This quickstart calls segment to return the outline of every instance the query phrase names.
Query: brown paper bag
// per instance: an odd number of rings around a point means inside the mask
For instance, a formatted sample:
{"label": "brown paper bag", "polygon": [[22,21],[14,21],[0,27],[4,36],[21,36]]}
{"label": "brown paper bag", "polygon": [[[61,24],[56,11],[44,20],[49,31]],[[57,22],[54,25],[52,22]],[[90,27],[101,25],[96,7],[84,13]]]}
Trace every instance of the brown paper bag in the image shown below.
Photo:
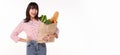
{"label": "brown paper bag", "polygon": [[50,38],[49,39],[48,41],[44,41],[43,38],[47,36],[46,35],[54,34],[56,32],[57,24],[57,23],[48,24],[48,25],[43,23],[43,22],[40,21],[39,25],[39,29],[37,41],[39,43],[45,43],[50,42],[54,42],[55,38],[54,36]]}

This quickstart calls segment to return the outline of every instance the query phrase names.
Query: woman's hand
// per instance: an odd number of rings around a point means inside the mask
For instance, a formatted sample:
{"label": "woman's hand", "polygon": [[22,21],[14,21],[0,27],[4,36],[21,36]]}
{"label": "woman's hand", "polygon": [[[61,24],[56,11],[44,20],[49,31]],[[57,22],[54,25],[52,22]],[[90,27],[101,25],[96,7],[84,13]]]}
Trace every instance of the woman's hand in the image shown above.
{"label": "woman's hand", "polygon": [[47,35],[42,39],[45,41],[50,41],[48,40],[55,37],[58,38],[58,36],[55,32],[54,34],[48,35]]}
{"label": "woman's hand", "polygon": [[28,40],[26,39],[20,38],[19,41],[24,42],[28,42]]}
{"label": "woman's hand", "polygon": [[58,34],[56,33],[52,34],[57,38],[58,38]]}

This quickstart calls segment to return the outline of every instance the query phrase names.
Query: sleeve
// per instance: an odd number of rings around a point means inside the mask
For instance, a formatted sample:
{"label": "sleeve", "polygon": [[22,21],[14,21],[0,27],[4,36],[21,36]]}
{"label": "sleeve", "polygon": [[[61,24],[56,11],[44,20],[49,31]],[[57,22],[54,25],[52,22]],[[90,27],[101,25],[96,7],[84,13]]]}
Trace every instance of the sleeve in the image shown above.
{"label": "sleeve", "polygon": [[11,39],[15,41],[17,43],[20,38],[18,37],[19,33],[23,30],[23,21],[21,21],[18,25],[13,31],[11,35]]}

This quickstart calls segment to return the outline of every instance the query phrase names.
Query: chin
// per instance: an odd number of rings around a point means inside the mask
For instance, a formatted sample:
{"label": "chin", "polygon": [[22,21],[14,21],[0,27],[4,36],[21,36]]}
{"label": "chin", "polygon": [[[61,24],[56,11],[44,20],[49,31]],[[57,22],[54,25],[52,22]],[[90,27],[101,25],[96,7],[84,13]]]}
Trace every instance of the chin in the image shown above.
{"label": "chin", "polygon": [[35,18],[35,16],[30,16],[33,18]]}

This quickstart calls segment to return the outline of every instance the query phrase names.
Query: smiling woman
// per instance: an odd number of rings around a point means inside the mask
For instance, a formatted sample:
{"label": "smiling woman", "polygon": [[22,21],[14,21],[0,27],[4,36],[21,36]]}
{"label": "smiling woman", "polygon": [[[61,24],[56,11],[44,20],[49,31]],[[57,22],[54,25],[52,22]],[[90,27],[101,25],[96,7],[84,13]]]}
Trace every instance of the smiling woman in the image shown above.
{"label": "smiling woman", "polygon": [[[120,14],[120,0],[0,0],[0,38],[1,36],[0,43],[0,55],[26,55],[26,43],[28,43],[26,39],[24,42],[22,42],[18,41],[18,43],[14,43],[12,39],[11,40],[10,35],[13,29],[18,25],[22,27],[24,26],[25,28],[16,28],[22,30],[26,31],[22,33],[22,31],[21,32],[19,35],[19,37],[23,38],[30,37],[29,39],[36,39],[30,36],[35,36],[37,32],[36,28],[37,24],[38,21],[30,20],[29,22],[25,22],[25,21],[21,19],[26,18],[26,9],[29,3],[29,2],[33,1],[37,3],[39,6],[39,15],[37,16],[41,16],[41,14],[46,14],[49,18],[51,15],[56,9],[60,12],[58,26],[60,30],[59,37],[60,38],[53,43],[50,43],[46,44],[47,48],[47,55],[120,55]],[[31,43],[28,44],[28,47],[32,47]],[[29,33],[31,33],[30,35],[28,34],[29,27],[30,29]],[[16,32],[15,36],[19,33],[19,32]],[[18,23],[20,22],[21,24],[19,25]],[[35,41],[31,42],[34,43],[34,42]],[[45,46],[44,43],[43,46]],[[28,28],[26,28],[27,26]]]}
{"label": "smiling woman", "polygon": [[[39,8],[37,4],[38,3],[32,2],[30,2],[26,10],[26,18],[20,22],[14,31],[12,32],[11,37],[15,42],[19,42],[18,41],[22,42],[26,42],[27,44],[27,55],[46,55],[46,44],[44,43],[40,43],[42,42],[38,43],[37,40],[37,39],[39,31],[38,29],[40,28],[37,28],[42,26],[40,24],[41,22],[38,16]],[[21,31],[25,31],[27,35],[27,39],[24,39],[20,37],[18,37],[19,33],[23,32]],[[58,36],[57,33],[58,28],[55,33],[55,34],[46,35],[46,37],[51,37],[51,35],[54,36]],[[47,39],[44,38],[46,42]]]}

